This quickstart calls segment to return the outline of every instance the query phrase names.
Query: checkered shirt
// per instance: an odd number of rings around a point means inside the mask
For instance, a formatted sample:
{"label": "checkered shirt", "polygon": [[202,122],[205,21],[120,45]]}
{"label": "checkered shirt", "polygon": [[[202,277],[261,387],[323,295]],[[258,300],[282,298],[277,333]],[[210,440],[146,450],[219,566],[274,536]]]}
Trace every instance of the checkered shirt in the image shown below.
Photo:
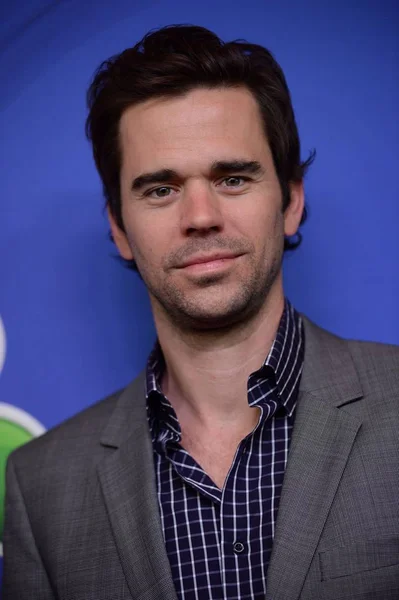
{"label": "checkered shirt", "polygon": [[280,497],[287,460],[304,357],[304,334],[301,318],[287,299],[275,340],[261,368],[249,376],[247,385],[249,406],[259,406],[261,415],[257,426],[239,444],[223,489],[219,489],[201,467],[180,444],[181,430],[176,414],[168,400],[162,393],[160,384],[164,367],[162,354],[158,343],[148,359],[146,382],[148,420],[153,443],[156,482],[164,541],[178,598],[184,600],[263,600],[266,594],[267,572],[271,554]]}

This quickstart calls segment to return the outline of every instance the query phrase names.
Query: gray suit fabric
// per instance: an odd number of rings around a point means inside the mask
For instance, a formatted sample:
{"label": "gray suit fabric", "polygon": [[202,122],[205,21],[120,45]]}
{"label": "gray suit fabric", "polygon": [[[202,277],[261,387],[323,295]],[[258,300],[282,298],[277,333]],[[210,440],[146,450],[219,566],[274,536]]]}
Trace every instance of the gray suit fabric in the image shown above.
{"label": "gray suit fabric", "polygon": [[[301,382],[296,418],[281,498],[272,555],[267,578],[267,600],[399,600],[399,348],[387,345],[343,340],[319,328],[304,317],[306,342],[304,371]],[[155,485],[152,450],[146,418],[143,373],[129,387],[96,404],[13,453],[8,461],[3,582],[4,600],[177,600],[162,536]]]}

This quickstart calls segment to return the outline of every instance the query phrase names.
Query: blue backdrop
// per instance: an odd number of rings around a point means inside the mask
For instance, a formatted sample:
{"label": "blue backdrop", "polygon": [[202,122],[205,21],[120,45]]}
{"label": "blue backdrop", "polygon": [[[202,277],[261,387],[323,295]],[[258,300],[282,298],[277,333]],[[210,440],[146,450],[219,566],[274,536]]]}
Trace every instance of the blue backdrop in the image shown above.
{"label": "blue backdrop", "polygon": [[[108,239],[100,184],[84,134],[85,92],[94,70],[102,60],[136,42],[149,29],[173,23],[193,23],[211,28],[224,39],[244,38],[270,48],[284,69],[291,89],[301,136],[304,158],[314,146],[318,155],[305,184],[310,213],[302,247],[285,260],[286,293],[298,308],[324,327],[348,337],[399,343],[399,273],[398,130],[397,109],[399,105],[398,52],[399,9],[396,0],[336,0],[332,2],[314,0],[178,1],[113,0],[108,2],[13,0],[0,8],[1,129],[0,270],[0,312],[6,336],[0,334],[0,398],[0,419],[13,422],[10,406],[20,408],[40,422],[29,430],[34,436],[42,424],[47,429],[130,381],[143,366],[155,336],[145,289],[135,274],[126,270],[114,259],[115,251]],[[5,424],[2,430],[0,466],[13,442]]]}

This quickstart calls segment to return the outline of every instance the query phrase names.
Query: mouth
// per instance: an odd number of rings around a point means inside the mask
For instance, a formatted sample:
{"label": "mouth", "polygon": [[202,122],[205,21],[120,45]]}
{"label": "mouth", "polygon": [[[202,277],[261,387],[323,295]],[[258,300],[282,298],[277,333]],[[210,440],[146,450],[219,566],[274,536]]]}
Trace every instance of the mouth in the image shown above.
{"label": "mouth", "polygon": [[192,257],[180,265],[179,264],[178,268],[187,272],[198,273],[208,273],[225,269],[232,265],[242,254],[216,253],[212,255],[200,255]]}

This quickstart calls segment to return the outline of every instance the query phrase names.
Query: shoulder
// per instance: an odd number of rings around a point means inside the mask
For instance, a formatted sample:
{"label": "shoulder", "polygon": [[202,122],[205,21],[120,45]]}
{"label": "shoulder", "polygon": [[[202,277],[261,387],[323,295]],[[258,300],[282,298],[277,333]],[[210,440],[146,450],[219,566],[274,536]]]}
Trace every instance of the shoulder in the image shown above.
{"label": "shoulder", "polygon": [[112,394],[92,405],[38,437],[18,448],[10,454],[9,459],[19,471],[53,464],[69,458],[82,460],[97,448],[101,433],[113,411],[123,390],[123,389]]}
{"label": "shoulder", "polygon": [[377,410],[379,406],[384,411],[386,416],[392,413],[392,418],[397,419],[399,404],[399,347],[392,345],[380,343],[355,340],[347,340],[347,344],[361,384],[365,397],[369,398],[373,410]]}
{"label": "shoulder", "polygon": [[119,442],[128,435],[131,428],[136,422],[140,425],[146,422],[144,393],[143,392],[143,373],[141,373],[126,387],[121,389],[92,405],[11,453],[9,459],[18,470],[28,472],[33,469],[37,472],[42,469],[49,470],[55,469],[63,465],[71,465],[72,469],[86,468],[88,463],[96,463],[105,455],[107,448],[107,440],[115,439]]}
{"label": "shoulder", "polygon": [[[90,497],[93,504],[100,493],[99,467],[114,456],[115,449],[130,439],[135,444],[137,439],[143,439],[147,433],[146,407],[142,373],[131,384],[87,408],[76,415],[11,453],[7,462],[6,486],[9,514],[13,509],[15,498],[22,496],[32,525],[40,535],[46,522],[48,526],[48,535],[63,535],[58,528],[63,519],[71,521],[71,513]],[[49,512],[49,507],[57,506],[57,512]]]}
{"label": "shoulder", "polygon": [[336,335],[318,326],[302,315],[305,326],[305,354],[308,360],[306,367],[312,373],[310,378],[313,385],[316,380],[319,390],[322,384],[336,387],[345,385],[350,390],[361,390],[362,395],[370,409],[375,412],[380,409],[394,415],[398,412],[399,398],[399,346],[376,342],[347,339]]}
{"label": "shoulder", "polygon": [[399,346],[381,343],[348,339],[346,342],[354,360],[360,369],[370,371],[377,371],[385,373],[393,373],[398,374],[399,366]]}
{"label": "shoulder", "polygon": [[304,315],[300,315],[305,325],[305,346],[310,345],[312,353],[321,352],[328,352],[333,360],[337,354],[345,355],[349,352],[352,359],[360,371],[376,371],[391,372],[399,369],[399,346],[395,345],[371,341],[366,341],[341,337],[317,325]]}

